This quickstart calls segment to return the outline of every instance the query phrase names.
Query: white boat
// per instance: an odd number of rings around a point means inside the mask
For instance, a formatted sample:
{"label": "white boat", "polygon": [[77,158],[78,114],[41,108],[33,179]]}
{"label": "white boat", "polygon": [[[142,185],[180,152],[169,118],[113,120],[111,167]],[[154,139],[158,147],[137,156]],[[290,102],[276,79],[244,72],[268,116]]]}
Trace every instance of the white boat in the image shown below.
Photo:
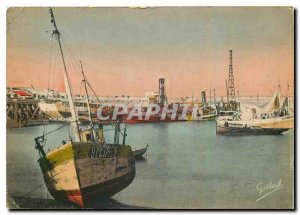
{"label": "white boat", "polygon": [[276,92],[273,97],[271,101],[264,107],[260,109],[250,108],[250,114],[231,112],[225,113],[217,119],[217,128],[216,130],[217,134],[239,135],[252,134],[258,135],[271,134],[280,134],[293,128],[294,128],[294,119],[293,115],[289,112],[289,102],[287,98],[281,103],[280,100],[279,92]]}
{"label": "white boat", "polygon": [[146,152],[148,148],[148,145],[140,148],[138,148],[132,149],[132,153],[134,157],[135,158],[139,158],[143,156]]}

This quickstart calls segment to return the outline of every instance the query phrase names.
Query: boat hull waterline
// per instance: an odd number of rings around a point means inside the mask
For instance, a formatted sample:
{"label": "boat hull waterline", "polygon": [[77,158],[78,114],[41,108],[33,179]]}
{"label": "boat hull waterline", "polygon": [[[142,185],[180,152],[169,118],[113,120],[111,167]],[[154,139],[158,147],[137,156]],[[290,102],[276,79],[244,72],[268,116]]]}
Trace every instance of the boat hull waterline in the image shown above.
{"label": "boat hull waterline", "polygon": [[255,120],[239,121],[226,121],[228,122],[217,121],[217,126],[216,130],[217,134],[230,135],[273,135],[277,135],[281,134],[286,131],[293,129],[294,125],[294,118],[292,117],[283,117],[281,118],[275,118]]}
{"label": "boat hull waterline", "polygon": [[138,149],[133,150],[132,155],[133,153],[134,158],[138,159],[139,158],[140,158],[146,153],[148,146],[145,146],[145,147]]}
{"label": "boat hull waterline", "polygon": [[236,128],[221,126],[217,126],[217,134],[226,135],[278,135],[283,133],[284,132],[290,130],[287,128]]}
{"label": "boat hull waterline", "polygon": [[46,157],[39,160],[45,182],[50,193],[56,200],[67,202],[82,208],[93,207],[93,205],[103,198],[110,197],[128,186],[133,180],[135,176],[135,162],[131,148],[132,147],[125,145],[90,143],[78,143],[68,142],[68,143],[59,148],[48,153]]}

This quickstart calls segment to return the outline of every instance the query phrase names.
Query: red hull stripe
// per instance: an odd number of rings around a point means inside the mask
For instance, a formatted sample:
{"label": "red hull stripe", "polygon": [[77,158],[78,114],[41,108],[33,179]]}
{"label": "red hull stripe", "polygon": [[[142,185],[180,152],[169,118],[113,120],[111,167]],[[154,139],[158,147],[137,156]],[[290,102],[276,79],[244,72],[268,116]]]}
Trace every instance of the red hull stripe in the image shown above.
{"label": "red hull stripe", "polygon": [[78,190],[74,191],[65,191],[66,193],[67,199],[70,201],[83,208],[84,206],[84,204],[82,196],[80,191]]}

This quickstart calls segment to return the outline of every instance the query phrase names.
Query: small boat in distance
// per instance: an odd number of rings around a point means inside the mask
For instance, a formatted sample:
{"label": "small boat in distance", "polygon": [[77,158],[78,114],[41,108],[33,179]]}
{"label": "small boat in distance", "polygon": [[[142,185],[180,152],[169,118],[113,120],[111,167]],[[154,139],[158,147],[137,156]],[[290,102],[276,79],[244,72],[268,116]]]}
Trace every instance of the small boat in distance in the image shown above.
{"label": "small boat in distance", "polygon": [[141,158],[147,151],[148,147],[149,147],[147,143],[147,146],[146,146],[139,148],[134,148],[132,149],[132,153],[135,159]]}

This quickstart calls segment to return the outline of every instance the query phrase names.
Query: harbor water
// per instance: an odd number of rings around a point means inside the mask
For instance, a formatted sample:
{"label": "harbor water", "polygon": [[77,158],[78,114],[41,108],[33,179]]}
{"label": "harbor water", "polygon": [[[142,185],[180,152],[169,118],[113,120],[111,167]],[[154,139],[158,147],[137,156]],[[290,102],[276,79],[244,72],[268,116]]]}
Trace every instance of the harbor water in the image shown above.
{"label": "harbor water", "polygon": [[[133,182],[126,188],[112,197],[111,201],[123,205],[127,205],[131,208],[138,207],[155,208],[159,209],[164,208],[192,208],[199,209],[222,208],[293,208],[294,148],[294,129],[281,135],[275,136],[224,136],[216,135],[214,120],[206,122],[185,122],[137,124],[127,125],[128,136],[126,143],[134,147],[149,145],[148,152],[143,159],[136,161],[136,176]],[[7,191],[8,195],[21,197],[43,183],[42,173],[37,162],[38,156],[38,151],[34,149],[34,143],[33,138],[45,130],[50,131],[63,125],[61,124],[53,124],[46,126],[39,126],[14,129],[7,129]],[[60,146],[63,139],[67,139],[70,131],[67,126],[48,136],[45,151]],[[41,186],[25,197],[43,199],[52,198],[45,186]],[[107,142],[112,142],[113,132],[110,126],[104,127]],[[276,185],[280,187],[276,191]]]}

